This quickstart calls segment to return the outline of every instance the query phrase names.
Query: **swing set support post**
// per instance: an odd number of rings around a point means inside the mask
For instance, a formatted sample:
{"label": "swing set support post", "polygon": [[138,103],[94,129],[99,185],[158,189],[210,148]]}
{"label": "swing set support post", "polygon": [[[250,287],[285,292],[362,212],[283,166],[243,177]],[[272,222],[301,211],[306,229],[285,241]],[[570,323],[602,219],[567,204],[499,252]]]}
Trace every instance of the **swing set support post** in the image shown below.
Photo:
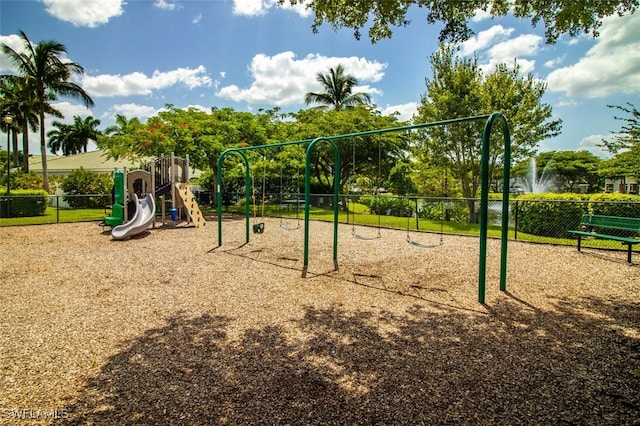
{"label": "swing set support post", "polygon": [[249,162],[247,156],[241,149],[235,148],[230,148],[221,153],[218,159],[217,164],[216,186],[217,198],[218,233],[218,246],[222,246],[222,164],[226,155],[232,153],[237,153],[243,160],[245,167],[245,200],[247,201],[245,204],[245,222],[246,234],[245,243],[249,243],[250,227],[250,206],[248,202],[251,196],[251,175]]}
{"label": "swing set support post", "polygon": [[509,183],[511,157],[510,134],[509,126],[505,117],[500,112],[495,112],[489,116],[484,127],[482,139],[481,168],[480,231],[480,236],[478,290],[478,303],[485,304],[487,241],[488,219],[489,166],[489,142],[492,129],[495,121],[500,120],[502,124],[504,143],[503,195],[502,214],[501,245],[500,280],[500,291],[506,291],[507,246],[508,240],[508,233]]}
{"label": "swing set support post", "polygon": [[340,170],[341,166],[339,150],[334,142],[328,138],[324,137],[319,137],[312,141],[307,148],[306,154],[305,171],[305,201],[304,224],[304,248],[303,263],[302,278],[306,277],[308,269],[309,247],[309,221],[310,211],[311,157],[316,144],[320,142],[325,141],[329,144],[333,152],[335,169],[333,184],[334,188],[333,203],[334,215],[333,238],[333,254],[334,270],[339,270],[337,258],[338,250],[338,229],[339,207],[339,196]]}

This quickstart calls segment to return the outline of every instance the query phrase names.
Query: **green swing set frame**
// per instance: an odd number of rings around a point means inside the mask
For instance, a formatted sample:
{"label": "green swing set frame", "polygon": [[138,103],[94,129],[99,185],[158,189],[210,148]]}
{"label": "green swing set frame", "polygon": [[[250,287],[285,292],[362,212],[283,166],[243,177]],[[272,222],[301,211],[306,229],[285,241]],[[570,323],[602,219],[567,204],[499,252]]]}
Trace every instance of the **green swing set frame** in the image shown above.
{"label": "green swing set frame", "polygon": [[[333,256],[334,270],[338,270],[338,232],[340,165],[340,154],[335,142],[340,139],[440,126],[458,123],[485,120],[482,136],[481,161],[480,233],[478,288],[478,302],[485,304],[486,284],[486,272],[488,216],[489,170],[489,143],[491,132],[496,122],[500,122],[503,130],[504,156],[503,181],[508,182],[510,174],[511,152],[511,140],[509,124],[501,112],[489,114],[418,124],[325,137],[255,146],[240,147],[227,149],[220,154],[217,163],[216,185],[218,218],[218,247],[223,245],[222,218],[222,163],[229,154],[238,154],[245,165],[245,225],[246,231],[245,244],[250,242],[250,221],[251,177],[250,166],[246,151],[269,149],[287,146],[308,144],[306,151],[305,170],[304,241],[302,278],[307,277],[309,261],[309,228],[311,173],[311,158],[316,147],[320,142],[330,145],[334,157],[333,232]],[[509,186],[503,184],[502,207],[501,258],[500,265],[500,291],[506,291],[507,273],[506,275],[507,259],[509,208]]]}

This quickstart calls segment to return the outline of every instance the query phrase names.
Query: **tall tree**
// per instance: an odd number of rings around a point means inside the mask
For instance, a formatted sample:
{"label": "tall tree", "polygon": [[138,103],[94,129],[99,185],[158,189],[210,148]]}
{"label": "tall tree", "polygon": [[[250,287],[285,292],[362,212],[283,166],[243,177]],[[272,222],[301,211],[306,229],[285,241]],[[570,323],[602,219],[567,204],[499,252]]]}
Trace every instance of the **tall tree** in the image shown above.
{"label": "tall tree", "polygon": [[366,93],[360,92],[352,93],[353,89],[357,84],[357,80],[353,75],[345,74],[345,70],[342,65],[338,65],[335,69],[331,67],[328,74],[317,73],[316,80],[322,84],[324,91],[319,93],[310,92],[305,95],[305,103],[308,105],[316,103],[321,105],[316,108],[323,109],[332,106],[336,111],[340,111],[344,107],[368,103],[371,101],[370,96]]}
{"label": "tall tree", "polygon": [[[340,186],[341,192],[348,192],[348,184],[366,176],[376,188],[384,185],[391,170],[399,160],[397,153],[407,149],[406,139],[397,133],[392,132],[378,135],[361,136],[337,140],[336,144],[341,157]],[[300,111],[292,115],[295,120],[296,130],[293,140],[302,140],[323,135],[327,136],[353,133],[376,129],[397,127],[401,125],[396,115],[384,116],[372,106],[362,105],[340,111],[331,110],[325,111],[313,109]],[[321,144],[315,152],[315,156],[311,161],[313,179],[318,191],[328,193],[333,191],[334,163],[332,150],[325,144]]]}
{"label": "tall tree", "polygon": [[[532,152],[539,141],[555,135],[561,130],[561,120],[551,120],[552,111],[549,106],[540,102],[547,86],[530,77],[519,76],[517,64],[513,72],[503,66],[499,66],[485,78],[477,65],[477,58],[459,58],[452,47],[442,46],[431,58],[433,78],[427,81],[427,93],[422,97],[416,118],[420,122],[431,122],[503,111],[508,121],[513,135],[512,148],[515,160]],[[474,204],[480,185],[480,171],[482,122],[471,122],[454,125],[431,127],[420,132],[423,136],[421,143],[423,154],[437,166],[449,171],[461,184],[462,195],[469,200],[469,221],[477,221]],[[490,170],[498,169],[503,161],[502,128],[496,127],[490,141]]]}
{"label": "tall tree", "polygon": [[[22,133],[23,172],[29,173],[29,135],[30,131],[34,132],[39,129],[39,106],[36,101],[33,92],[29,86],[27,79],[13,75],[2,75],[0,78],[0,110],[8,112],[14,117],[13,122],[16,133]],[[56,117],[61,118],[62,114],[47,102],[44,106],[46,114]]]}
{"label": "tall tree", "polygon": [[630,115],[630,117],[626,117],[614,116],[614,119],[621,121],[624,123],[620,129],[611,140],[603,140],[603,144],[611,153],[615,154],[623,150],[631,149],[635,147],[640,149],[640,112],[632,103],[627,103],[627,106],[606,105],[610,108],[616,109]]}
{"label": "tall tree", "polygon": [[88,116],[83,119],[81,116],[74,116],[74,121],[72,125],[72,133],[71,135],[74,146],[78,153],[81,151],[86,153],[88,148],[89,141],[97,142],[99,135],[101,135],[101,131],[97,127],[100,125],[101,121],[92,116]]}
{"label": "tall tree", "polygon": [[615,156],[613,158],[605,162],[605,166],[601,170],[601,174],[606,177],[613,178],[640,177],[640,112],[632,103],[627,103],[626,106],[622,106],[608,105],[609,108],[616,109],[630,115],[627,117],[614,116],[615,119],[624,123],[619,131],[609,140],[603,140],[603,146]]}
{"label": "tall tree", "polygon": [[61,150],[64,157],[69,154],[69,143],[68,145],[70,130],[70,125],[57,121],[52,121],[52,129],[47,132],[48,142],[48,146],[52,154],[56,154]]}
{"label": "tall tree", "polygon": [[51,124],[56,128],[47,133],[49,140],[48,145],[52,153],[55,154],[61,149],[63,156],[71,155],[83,152],[87,152],[88,143],[90,140],[97,141],[102,132],[96,128],[101,122],[90,115],[84,118],[75,115],[73,124],[66,124],[56,121]]}
{"label": "tall tree", "polygon": [[345,28],[353,29],[356,39],[361,39],[361,31],[367,24],[372,23],[367,33],[372,43],[392,36],[392,27],[403,27],[409,25],[410,21],[406,16],[410,6],[417,6],[426,11],[426,21],[431,24],[442,22],[444,26],[440,33],[440,41],[463,41],[471,37],[473,33],[466,23],[480,10],[487,12],[493,17],[504,16],[511,13],[518,18],[531,20],[533,25],[543,21],[547,43],[554,43],[563,34],[568,33],[571,37],[587,32],[596,37],[603,18],[612,15],[621,15],[634,12],[638,6],[638,0],[600,0],[578,1],[556,0],[471,0],[467,1],[455,0],[363,0],[359,1],[345,0],[277,0],[281,4],[288,2],[292,4],[303,3],[316,14],[311,28],[315,34],[324,22],[329,23],[334,30]]}
{"label": "tall tree", "polygon": [[3,43],[2,49],[9,59],[17,68],[20,75],[24,77],[32,91],[38,109],[40,125],[40,142],[43,171],[43,186],[45,190],[49,191],[48,171],[46,157],[46,138],[45,121],[46,105],[53,97],[64,96],[80,100],[86,107],[92,107],[94,103],[90,96],[77,84],[71,81],[72,76],[81,75],[84,71],[83,67],[74,62],[67,61],[64,57],[68,51],[63,44],[52,40],[42,41],[34,46],[24,32],[20,30],[20,36],[22,40],[24,53],[19,52]]}

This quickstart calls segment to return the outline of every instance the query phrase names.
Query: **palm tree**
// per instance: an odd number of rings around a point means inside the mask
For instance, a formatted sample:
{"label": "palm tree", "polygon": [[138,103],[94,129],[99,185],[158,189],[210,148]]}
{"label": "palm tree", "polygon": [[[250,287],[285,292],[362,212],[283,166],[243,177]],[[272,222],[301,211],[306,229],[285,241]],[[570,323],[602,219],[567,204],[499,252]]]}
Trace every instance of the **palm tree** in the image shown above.
{"label": "palm tree", "polygon": [[98,136],[102,134],[97,128],[101,121],[91,116],[87,116],[84,120],[79,116],[74,116],[74,121],[71,125],[55,121],[51,124],[56,128],[46,133],[49,139],[48,146],[54,155],[61,149],[64,156],[71,155],[87,151],[88,144],[89,140],[97,141]]}
{"label": "palm tree", "polygon": [[341,64],[334,68],[330,68],[329,74],[318,73],[316,78],[323,86],[326,92],[320,93],[309,92],[305,96],[305,102],[308,106],[313,103],[323,104],[315,108],[323,109],[332,106],[338,112],[341,108],[371,102],[370,95],[362,92],[352,93],[353,87],[357,85],[357,79],[353,76],[344,74],[344,68]]}
{"label": "palm tree", "polygon": [[120,136],[125,135],[137,128],[141,125],[140,120],[136,117],[129,120],[125,115],[121,114],[115,114],[115,125],[110,126],[105,129],[104,134],[111,136]]}
{"label": "palm tree", "polygon": [[48,171],[46,157],[46,140],[45,121],[46,105],[48,101],[53,99],[49,96],[67,96],[81,101],[88,107],[92,107],[94,103],[90,96],[77,84],[69,80],[75,75],[81,75],[84,71],[83,67],[76,63],[63,61],[63,57],[67,52],[66,46],[53,40],[43,41],[34,46],[24,32],[20,30],[20,35],[23,41],[25,53],[20,53],[3,43],[2,48],[4,52],[17,68],[20,75],[24,78],[31,90],[38,108],[40,127],[40,141],[43,171],[43,185],[45,190],[49,191]]}
{"label": "palm tree", "polygon": [[70,130],[71,126],[55,120],[52,124],[53,129],[47,132],[48,142],[48,146],[52,154],[57,154],[61,149],[63,157],[69,154],[68,150],[69,146],[69,138]]}
{"label": "palm tree", "polygon": [[137,154],[133,152],[134,140],[134,134],[144,126],[137,117],[129,119],[124,115],[120,114],[116,114],[115,119],[115,125],[107,127],[99,138],[97,142],[98,147],[106,151],[106,158],[118,159],[122,157],[133,159]]}
{"label": "palm tree", "polygon": [[[25,78],[13,75],[2,75],[0,78],[0,110],[8,112],[13,116],[14,134],[22,133],[23,170],[25,173],[29,173],[29,131],[36,132],[39,128],[39,107]],[[62,119],[62,114],[47,102],[44,106],[46,114]],[[54,100],[53,96],[49,94],[49,99]],[[14,147],[14,152],[18,152]]]}
{"label": "palm tree", "polygon": [[97,142],[98,138],[102,133],[102,132],[96,128],[100,125],[101,121],[92,116],[88,116],[83,119],[79,116],[74,116],[74,122],[72,126],[72,138],[77,151],[87,152],[88,142],[92,140]]}

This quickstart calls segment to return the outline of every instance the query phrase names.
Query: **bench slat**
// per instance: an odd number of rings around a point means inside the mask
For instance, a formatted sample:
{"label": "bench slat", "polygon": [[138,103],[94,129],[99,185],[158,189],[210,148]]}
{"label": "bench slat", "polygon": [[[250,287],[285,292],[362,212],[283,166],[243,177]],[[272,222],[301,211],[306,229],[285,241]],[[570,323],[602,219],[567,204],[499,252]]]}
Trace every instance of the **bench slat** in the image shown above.
{"label": "bench slat", "polygon": [[614,240],[622,242],[629,244],[640,244],[640,239],[630,238],[610,235],[606,234],[602,234],[584,231],[570,230],[569,229],[568,233],[585,236],[588,236],[601,239],[605,239]]}
{"label": "bench slat", "polygon": [[629,231],[640,232],[640,218],[639,218],[608,216],[584,214],[581,219],[581,225],[585,225],[594,227]]}

